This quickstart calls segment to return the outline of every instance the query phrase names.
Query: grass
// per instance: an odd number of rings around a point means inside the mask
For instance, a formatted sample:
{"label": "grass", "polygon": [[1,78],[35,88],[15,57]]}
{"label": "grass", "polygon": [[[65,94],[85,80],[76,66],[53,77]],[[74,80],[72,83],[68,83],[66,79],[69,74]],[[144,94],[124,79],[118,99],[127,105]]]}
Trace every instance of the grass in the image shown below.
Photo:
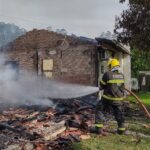
{"label": "grass", "polygon": [[133,136],[129,136],[121,135],[123,136],[117,135],[109,136],[105,137],[101,137],[95,136],[93,135],[91,139],[83,141],[79,143],[74,144],[74,149],[77,150],[149,150],[150,146],[150,142],[149,141],[150,139],[139,139],[131,137]]}
{"label": "grass", "polygon": [[[150,92],[145,92],[147,93],[143,92],[138,92],[140,93],[136,93],[139,98],[141,99],[144,104],[150,105]],[[135,97],[134,99],[132,96],[128,98],[132,101],[135,101]]]}
{"label": "grass", "polygon": [[[87,140],[84,140],[79,143],[74,143],[73,145],[73,149],[76,150],[149,150],[150,148],[150,138],[139,137],[139,136],[135,134],[134,136],[132,135],[124,135],[110,134],[109,136],[105,137],[101,137],[97,135],[91,135],[91,138]],[[150,136],[150,121],[146,118],[143,116],[137,116],[134,114],[139,112],[136,109],[136,113],[132,112],[131,116],[130,116],[126,118],[126,122],[128,126],[128,130],[133,132],[136,133],[141,133]],[[142,99],[143,103],[150,106],[150,92],[148,93],[139,92],[137,95]],[[112,128],[117,128],[116,123],[114,122],[110,122],[111,129]],[[134,98],[130,97],[130,101],[131,100],[135,101]],[[134,107],[137,107],[136,103],[135,105],[134,103]]]}
{"label": "grass", "polygon": [[138,94],[138,95],[145,104],[150,104],[150,92],[145,93],[141,92]]}

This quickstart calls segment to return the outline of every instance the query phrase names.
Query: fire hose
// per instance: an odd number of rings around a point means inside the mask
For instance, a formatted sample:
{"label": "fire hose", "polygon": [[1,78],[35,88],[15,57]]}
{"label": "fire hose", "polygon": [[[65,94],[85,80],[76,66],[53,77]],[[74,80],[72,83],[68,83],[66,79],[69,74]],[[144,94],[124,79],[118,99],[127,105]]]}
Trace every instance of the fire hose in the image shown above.
{"label": "fire hose", "polygon": [[144,112],[146,114],[149,119],[150,119],[150,113],[146,107],[142,102],[138,96],[128,89],[126,87],[125,90],[133,96],[137,101],[139,105],[140,105]]}

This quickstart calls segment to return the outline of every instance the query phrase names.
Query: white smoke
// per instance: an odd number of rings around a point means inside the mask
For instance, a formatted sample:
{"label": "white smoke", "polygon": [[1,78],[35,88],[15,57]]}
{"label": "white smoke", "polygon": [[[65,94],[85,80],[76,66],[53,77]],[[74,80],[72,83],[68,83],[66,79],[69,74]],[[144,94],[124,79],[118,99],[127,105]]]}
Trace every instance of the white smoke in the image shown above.
{"label": "white smoke", "polygon": [[37,105],[41,105],[54,106],[54,105],[50,99],[50,98],[63,99],[74,98],[83,96],[88,95],[94,93],[98,91],[98,87],[94,87],[78,85],[66,84],[55,81],[50,80],[45,78],[34,75],[26,71],[19,70],[19,76],[15,69],[8,65],[5,65],[5,58],[2,54],[0,57],[0,102],[3,103],[7,103],[17,105],[27,104],[32,105],[36,104]]}

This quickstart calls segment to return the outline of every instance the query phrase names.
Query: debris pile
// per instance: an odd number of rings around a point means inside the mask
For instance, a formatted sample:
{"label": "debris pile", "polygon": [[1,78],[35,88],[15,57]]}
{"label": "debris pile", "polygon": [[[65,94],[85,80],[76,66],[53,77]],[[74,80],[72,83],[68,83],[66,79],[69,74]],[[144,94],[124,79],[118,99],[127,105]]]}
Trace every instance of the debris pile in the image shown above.
{"label": "debris pile", "polygon": [[71,149],[70,145],[74,142],[79,142],[81,138],[85,139],[89,137],[88,132],[88,128],[93,124],[94,120],[94,108],[91,106],[80,100],[56,100],[57,105],[55,109],[47,106],[42,106],[34,105],[30,106],[26,105],[18,107],[12,107],[7,110],[3,110],[0,114],[0,149],[11,150],[17,149],[18,150],[45,150],[49,149],[52,150],[59,149],[65,147],[65,149]]}

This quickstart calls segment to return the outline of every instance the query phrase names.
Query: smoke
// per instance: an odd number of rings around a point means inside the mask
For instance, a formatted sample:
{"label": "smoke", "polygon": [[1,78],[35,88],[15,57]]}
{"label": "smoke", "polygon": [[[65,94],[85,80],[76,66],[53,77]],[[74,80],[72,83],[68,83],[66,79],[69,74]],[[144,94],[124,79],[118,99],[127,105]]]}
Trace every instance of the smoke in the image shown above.
{"label": "smoke", "polygon": [[31,105],[43,105],[50,106],[54,107],[54,105],[50,99],[64,99],[80,97],[94,93],[98,91],[98,87],[82,86],[83,85],[66,84],[39,77],[26,71],[20,70],[19,71],[19,77],[18,75],[18,71],[11,66],[12,65],[7,64],[4,55],[0,55],[0,103],[10,104],[17,105],[24,105],[22,104]]}
{"label": "smoke", "polygon": [[2,54],[0,57],[0,101],[1,103],[17,105],[27,104],[30,105],[37,105],[35,104],[42,105],[48,105],[52,106],[53,105],[51,101],[49,99],[43,98],[41,97],[39,92],[35,93],[35,90],[37,90],[36,86],[34,82],[36,82],[34,76],[24,71],[22,71],[20,72],[20,76],[18,76],[18,73],[16,69],[12,68],[12,66],[8,64],[7,66],[5,62],[5,58]]}

